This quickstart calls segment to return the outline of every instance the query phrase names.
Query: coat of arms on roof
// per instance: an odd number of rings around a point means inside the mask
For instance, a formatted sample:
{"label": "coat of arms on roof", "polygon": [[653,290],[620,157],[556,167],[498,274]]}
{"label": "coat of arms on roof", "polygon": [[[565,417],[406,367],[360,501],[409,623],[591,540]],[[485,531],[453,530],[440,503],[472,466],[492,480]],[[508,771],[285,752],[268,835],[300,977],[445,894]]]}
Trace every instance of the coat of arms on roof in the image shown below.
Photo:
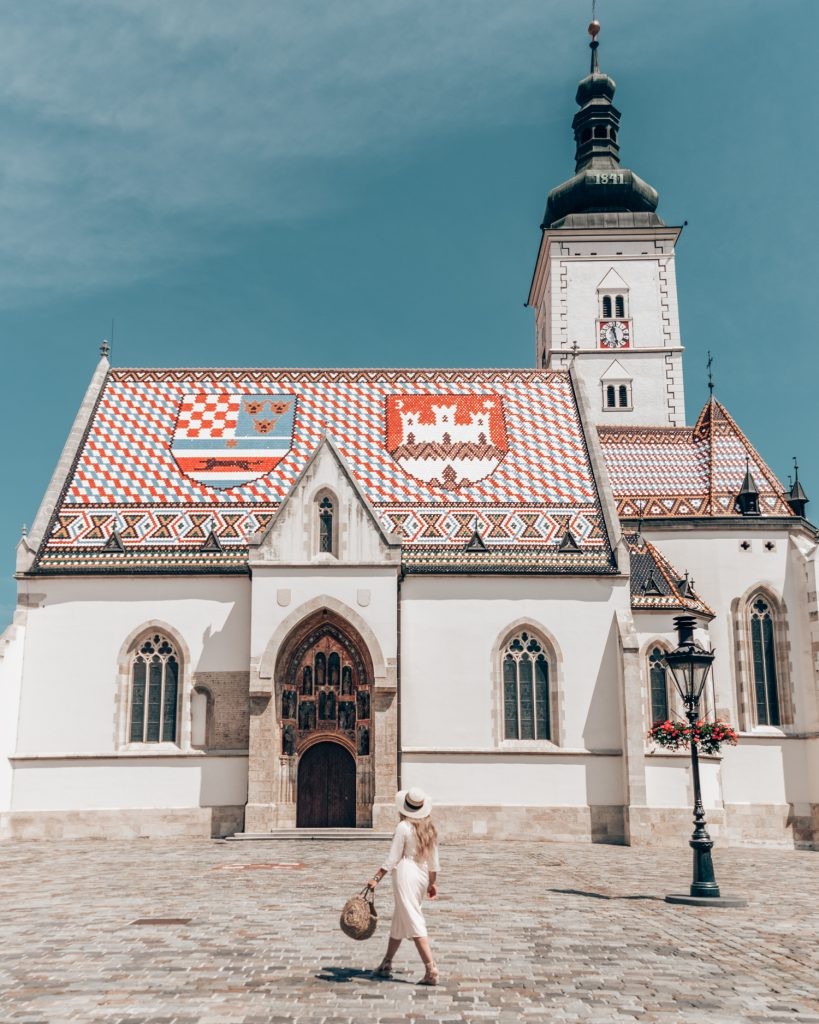
{"label": "coat of arms on roof", "polygon": [[387,449],[399,465],[410,475],[434,486],[455,490],[488,477],[498,467],[508,449],[502,399],[499,395],[482,393],[462,394],[407,394],[387,396]]}
{"label": "coat of arms on roof", "polygon": [[201,483],[223,490],[239,486],[269,473],[291,449],[296,397],[292,394],[261,394],[195,393],[183,397],[177,417],[171,451],[181,471]]}

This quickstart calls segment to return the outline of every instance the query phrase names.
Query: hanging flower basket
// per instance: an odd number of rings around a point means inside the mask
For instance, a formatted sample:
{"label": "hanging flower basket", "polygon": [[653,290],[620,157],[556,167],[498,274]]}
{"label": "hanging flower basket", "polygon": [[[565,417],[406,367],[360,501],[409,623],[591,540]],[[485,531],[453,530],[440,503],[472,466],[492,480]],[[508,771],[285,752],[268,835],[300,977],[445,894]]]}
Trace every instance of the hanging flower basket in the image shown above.
{"label": "hanging flower basket", "polygon": [[656,745],[671,750],[688,749],[693,739],[704,754],[717,754],[723,744],[736,746],[738,742],[737,732],[728,724],[719,720],[709,722],[700,720],[693,724],[687,722],[666,720],[655,724],[649,731],[648,736],[649,740]]}

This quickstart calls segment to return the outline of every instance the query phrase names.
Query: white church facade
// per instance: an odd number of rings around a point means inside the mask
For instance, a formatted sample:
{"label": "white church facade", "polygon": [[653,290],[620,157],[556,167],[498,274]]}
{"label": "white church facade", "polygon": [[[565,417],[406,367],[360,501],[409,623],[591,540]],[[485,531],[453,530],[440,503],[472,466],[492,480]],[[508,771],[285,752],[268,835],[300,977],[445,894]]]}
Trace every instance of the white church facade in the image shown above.
{"label": "white church facade", "polygon": [[680,712],[662,656],[675,645],[674,615],[695,615],[700,639],[717,652],[705,710],[737,726],[740,745],[702,759],[703,799],[717,841],[819,848],[819,617],[816,530],[805,517],[806,498],[797,479],[786,491],[724,407],[712,395],[694,425],[686,425],[675,268],[676,229],[659,219],[656,191],[620,163],[613,79],[599,70],[594,37],[591,72],[577,87],[576,174],[550,193],[528,301],[535,313],[535,369],[123,369],[110,366],[105,347],[31,530],[18,544],[18,610],[0,642],[0,837],[228,835],[310,827],[391,828],[398,785],[420,785],[434,795],[436,816],[447,836],[531,837],[623,843],[680,843],[690,832],[691,782],[687,755],[654,749],[646,737],[651,724]]}

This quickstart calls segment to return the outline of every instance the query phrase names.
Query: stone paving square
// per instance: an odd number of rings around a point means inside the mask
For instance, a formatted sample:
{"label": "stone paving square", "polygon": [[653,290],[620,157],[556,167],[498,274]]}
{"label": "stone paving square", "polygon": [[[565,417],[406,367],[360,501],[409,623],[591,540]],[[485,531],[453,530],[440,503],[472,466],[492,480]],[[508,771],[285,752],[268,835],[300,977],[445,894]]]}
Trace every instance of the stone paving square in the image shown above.
{"label": "stone paving square", "polygon": [[369,973],[383,954],[391,906],[388,882],[382,883],[377,899],[381,920],[374,940],[359,944],[344,937],[337,925],[341,905],[375,870],[387,849],[385,842],[291,841],[227,842],[148,840],[3,843],[0,895],[0,1023],[5,1024],[408,1024],[418,1022],[686,1022],[798,1022],[819,1024],[819,855],[810,852],[716,848],[715,867],[724,893],[749,897],[747,909],[698,909],[667,905],[665,892],[686,890],[691,858],[683,836],[679,849],[646,850],[611,846],[482,841],[442,845],[441,898],[429,906],[428,921],[443,979],[439,989],[418,988],[421,969],[412,945],[401,947],[395,981],[380,981]]}

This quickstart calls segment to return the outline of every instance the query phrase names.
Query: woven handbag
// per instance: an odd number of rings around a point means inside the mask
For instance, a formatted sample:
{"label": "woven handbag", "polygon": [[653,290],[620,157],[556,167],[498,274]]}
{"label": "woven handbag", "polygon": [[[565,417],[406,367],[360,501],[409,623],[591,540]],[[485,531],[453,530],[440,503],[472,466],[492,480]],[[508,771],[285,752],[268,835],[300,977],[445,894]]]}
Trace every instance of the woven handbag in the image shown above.
{"label": "woven handbag", "polygon": [[366,886],[362,892],[348,900],[343,907],[340,917],[340,927],[345,934],[356,940],[362,940],[369,939],[375,932],[378,919],[377,912],[374,905],[374,892]]}

